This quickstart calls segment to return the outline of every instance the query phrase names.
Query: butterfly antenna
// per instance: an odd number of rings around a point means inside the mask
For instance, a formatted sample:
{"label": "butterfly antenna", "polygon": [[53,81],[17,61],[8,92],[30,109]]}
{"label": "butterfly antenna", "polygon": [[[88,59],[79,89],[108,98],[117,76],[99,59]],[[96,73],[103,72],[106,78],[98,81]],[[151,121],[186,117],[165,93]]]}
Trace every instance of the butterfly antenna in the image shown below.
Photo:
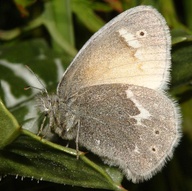
{"label": "butterfly antenna", "polygon": [[25,65],[25,66],[36,78],[43,88],[43,89],[37,87],[31,86],[26,87],[23,89],[27,90],[31,88],[33,88],[41,91],[42,93],[42,89],[44,93],[45,92],[48,97],[48,93],[47,90],[45,86],[41,80],[39,78],[33,71],[29,66]]}

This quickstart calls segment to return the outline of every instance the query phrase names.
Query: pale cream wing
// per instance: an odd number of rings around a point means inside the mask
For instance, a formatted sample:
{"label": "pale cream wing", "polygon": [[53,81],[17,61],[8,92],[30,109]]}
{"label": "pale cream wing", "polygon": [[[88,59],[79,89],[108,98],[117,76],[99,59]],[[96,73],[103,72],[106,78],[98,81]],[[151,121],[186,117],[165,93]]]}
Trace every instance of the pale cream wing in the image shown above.
{"label": "pale cream wing", "polygon": [[170,36],[168,28],[164,19],[156,10],[148,6],[140,6],[133,9],[127,10],[112,20],[97,32],[92,37],[83,47],[73,61],[64,75],[58,87],[58,95],[62,96],[67,94],[69,96],[77,92],[80,88],[94,85],[118,83],[138,85],[154,89],[162,89],[166,87],[166,83],[169,78],[170,56]]}

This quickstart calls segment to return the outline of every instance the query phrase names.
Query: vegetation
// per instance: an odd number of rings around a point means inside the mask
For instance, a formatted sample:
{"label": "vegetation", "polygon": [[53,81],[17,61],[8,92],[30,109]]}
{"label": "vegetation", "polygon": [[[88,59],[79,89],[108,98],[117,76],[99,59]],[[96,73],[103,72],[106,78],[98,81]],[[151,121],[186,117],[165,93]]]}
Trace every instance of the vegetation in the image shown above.
{"label": "vegetation", "polygon": [[[191,85],[192,75],[192,0],[175,1],[169,0],[64,0],[0,0],[0,80],[1,82],[0,93],[0,174],[2,177],[0,184],[0,190],[21,190],[25,191],[30,190],[83,190],[97,190],[101,189],[112,190],[123,190],[128,189],[129,191],[144,190],[179,191],[192,189],[192,167],[191,163],[192,133],[192,89]],[[140,184],[134,184],[124,179],[122,174],[117,168],[113,168],[103,164],[99,158],[91,154],[81,155],[79,160],[76,159],[76,150],[62,146],[60,146],[65,144],[63,140],[58,139],[54,143],[47,140],[48,134],[44,137],[36,135],[39,131],[40,126],[42,119],[37,111],[34,97],[39,91],[37,88],[43,88],[35,76],[25,66],[29,66],[34,73],[38,76],[45,85],[48,92],[54,92],[62,76],[63,72],[82,45],[87,41],[90,36],[116,15],[125,10],[141,4],[151,5],[157,8],[165,18],[171,30],[172,38],[172,69],[171,74],[172,78],[169,93],[178,101],[181,108],[183,137],[180,144],[176,150],[174,157],[161,172],[156,175],[150,180]],[[26,92],[23,88],[29,86],[36,88],[29,88]]]}

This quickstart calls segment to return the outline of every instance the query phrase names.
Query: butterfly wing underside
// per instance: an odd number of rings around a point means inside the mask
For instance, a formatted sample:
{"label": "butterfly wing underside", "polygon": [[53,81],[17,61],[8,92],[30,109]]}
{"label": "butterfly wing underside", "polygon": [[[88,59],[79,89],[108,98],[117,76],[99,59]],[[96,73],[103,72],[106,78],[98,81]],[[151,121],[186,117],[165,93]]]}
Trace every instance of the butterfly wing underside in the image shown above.
{"label": "butterfly wing underside", "polygon": [[65,73],[57,89],[57,95],[59,99],[58,107],[55,111],[59,117],[59,126],[57,126],[56,131],[60,136],[67,139],[78,138],[78,142],[89,150],[103,158],[106,163],[118,166],[125,173],[126,177],[134,182],[138,182],[149,178],[160,169],[168,158],[172,156],[173,151],[179,140],[180,136],[179,127],[180,123],[178,111],[176,106],[172,100],[168,98],[162,90],[166,88],[167,83],[169,79],[170,57],[170,47],[171,43],[169,31],[164,19],[156,10],[148,6],[140,6],[124,12],[108,23],[90,38],[77,55]]}
{"label": "butterfly wing underside", "polygon": [[174,103],[163,94],[151,89],[145,88],[138,86],[113,84],[109,85],[105,85],[88,87],[79,92],[78,96],[74,105],[79,107],[77,116],[80,118],[79,143],[100,156],[109,164],[119,166],[126,176],[134,182],[142,181],[149,178],[160,169],[168,158],[172,156],[173,151],[179,140],[179,129],[178,114]]}
{"label": "butterfly wing underside", "polygon": [[149,6],[140,6],[133,9],[130,9],[124,12],[112,20],[92,36],[79,52],[71,64],[66,71],[58,87],[58,96],[69,96],[75,93],[83,87],[95,85],[116,83],[131,84],[147,87],[154,89],[160,89],[164,88],[169,77],[170,57],[170,36],[169,31],[164,19],[156,10]]}

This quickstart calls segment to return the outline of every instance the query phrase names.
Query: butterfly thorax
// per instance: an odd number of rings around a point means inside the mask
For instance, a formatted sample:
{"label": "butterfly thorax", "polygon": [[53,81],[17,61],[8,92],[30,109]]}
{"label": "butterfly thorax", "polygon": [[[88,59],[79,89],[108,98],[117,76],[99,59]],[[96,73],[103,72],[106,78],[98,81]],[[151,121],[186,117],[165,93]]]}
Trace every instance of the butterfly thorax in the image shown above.
{"label": "butterfly thorax", "polygon": [[50,129],[61,137],[69,140],[74,139],[76,130],[72,127],[75,127],[77,123],[76,110],[71,108],[75,99],[74,98],[70,99],[64,98],[65,99],[60,98],[56,95],[48,95],[44,96],[37,96],[37,100],[39,107],[40,111],[44,113],[47,118],[48,116],[49,122],[49,124],[48,125]]}

